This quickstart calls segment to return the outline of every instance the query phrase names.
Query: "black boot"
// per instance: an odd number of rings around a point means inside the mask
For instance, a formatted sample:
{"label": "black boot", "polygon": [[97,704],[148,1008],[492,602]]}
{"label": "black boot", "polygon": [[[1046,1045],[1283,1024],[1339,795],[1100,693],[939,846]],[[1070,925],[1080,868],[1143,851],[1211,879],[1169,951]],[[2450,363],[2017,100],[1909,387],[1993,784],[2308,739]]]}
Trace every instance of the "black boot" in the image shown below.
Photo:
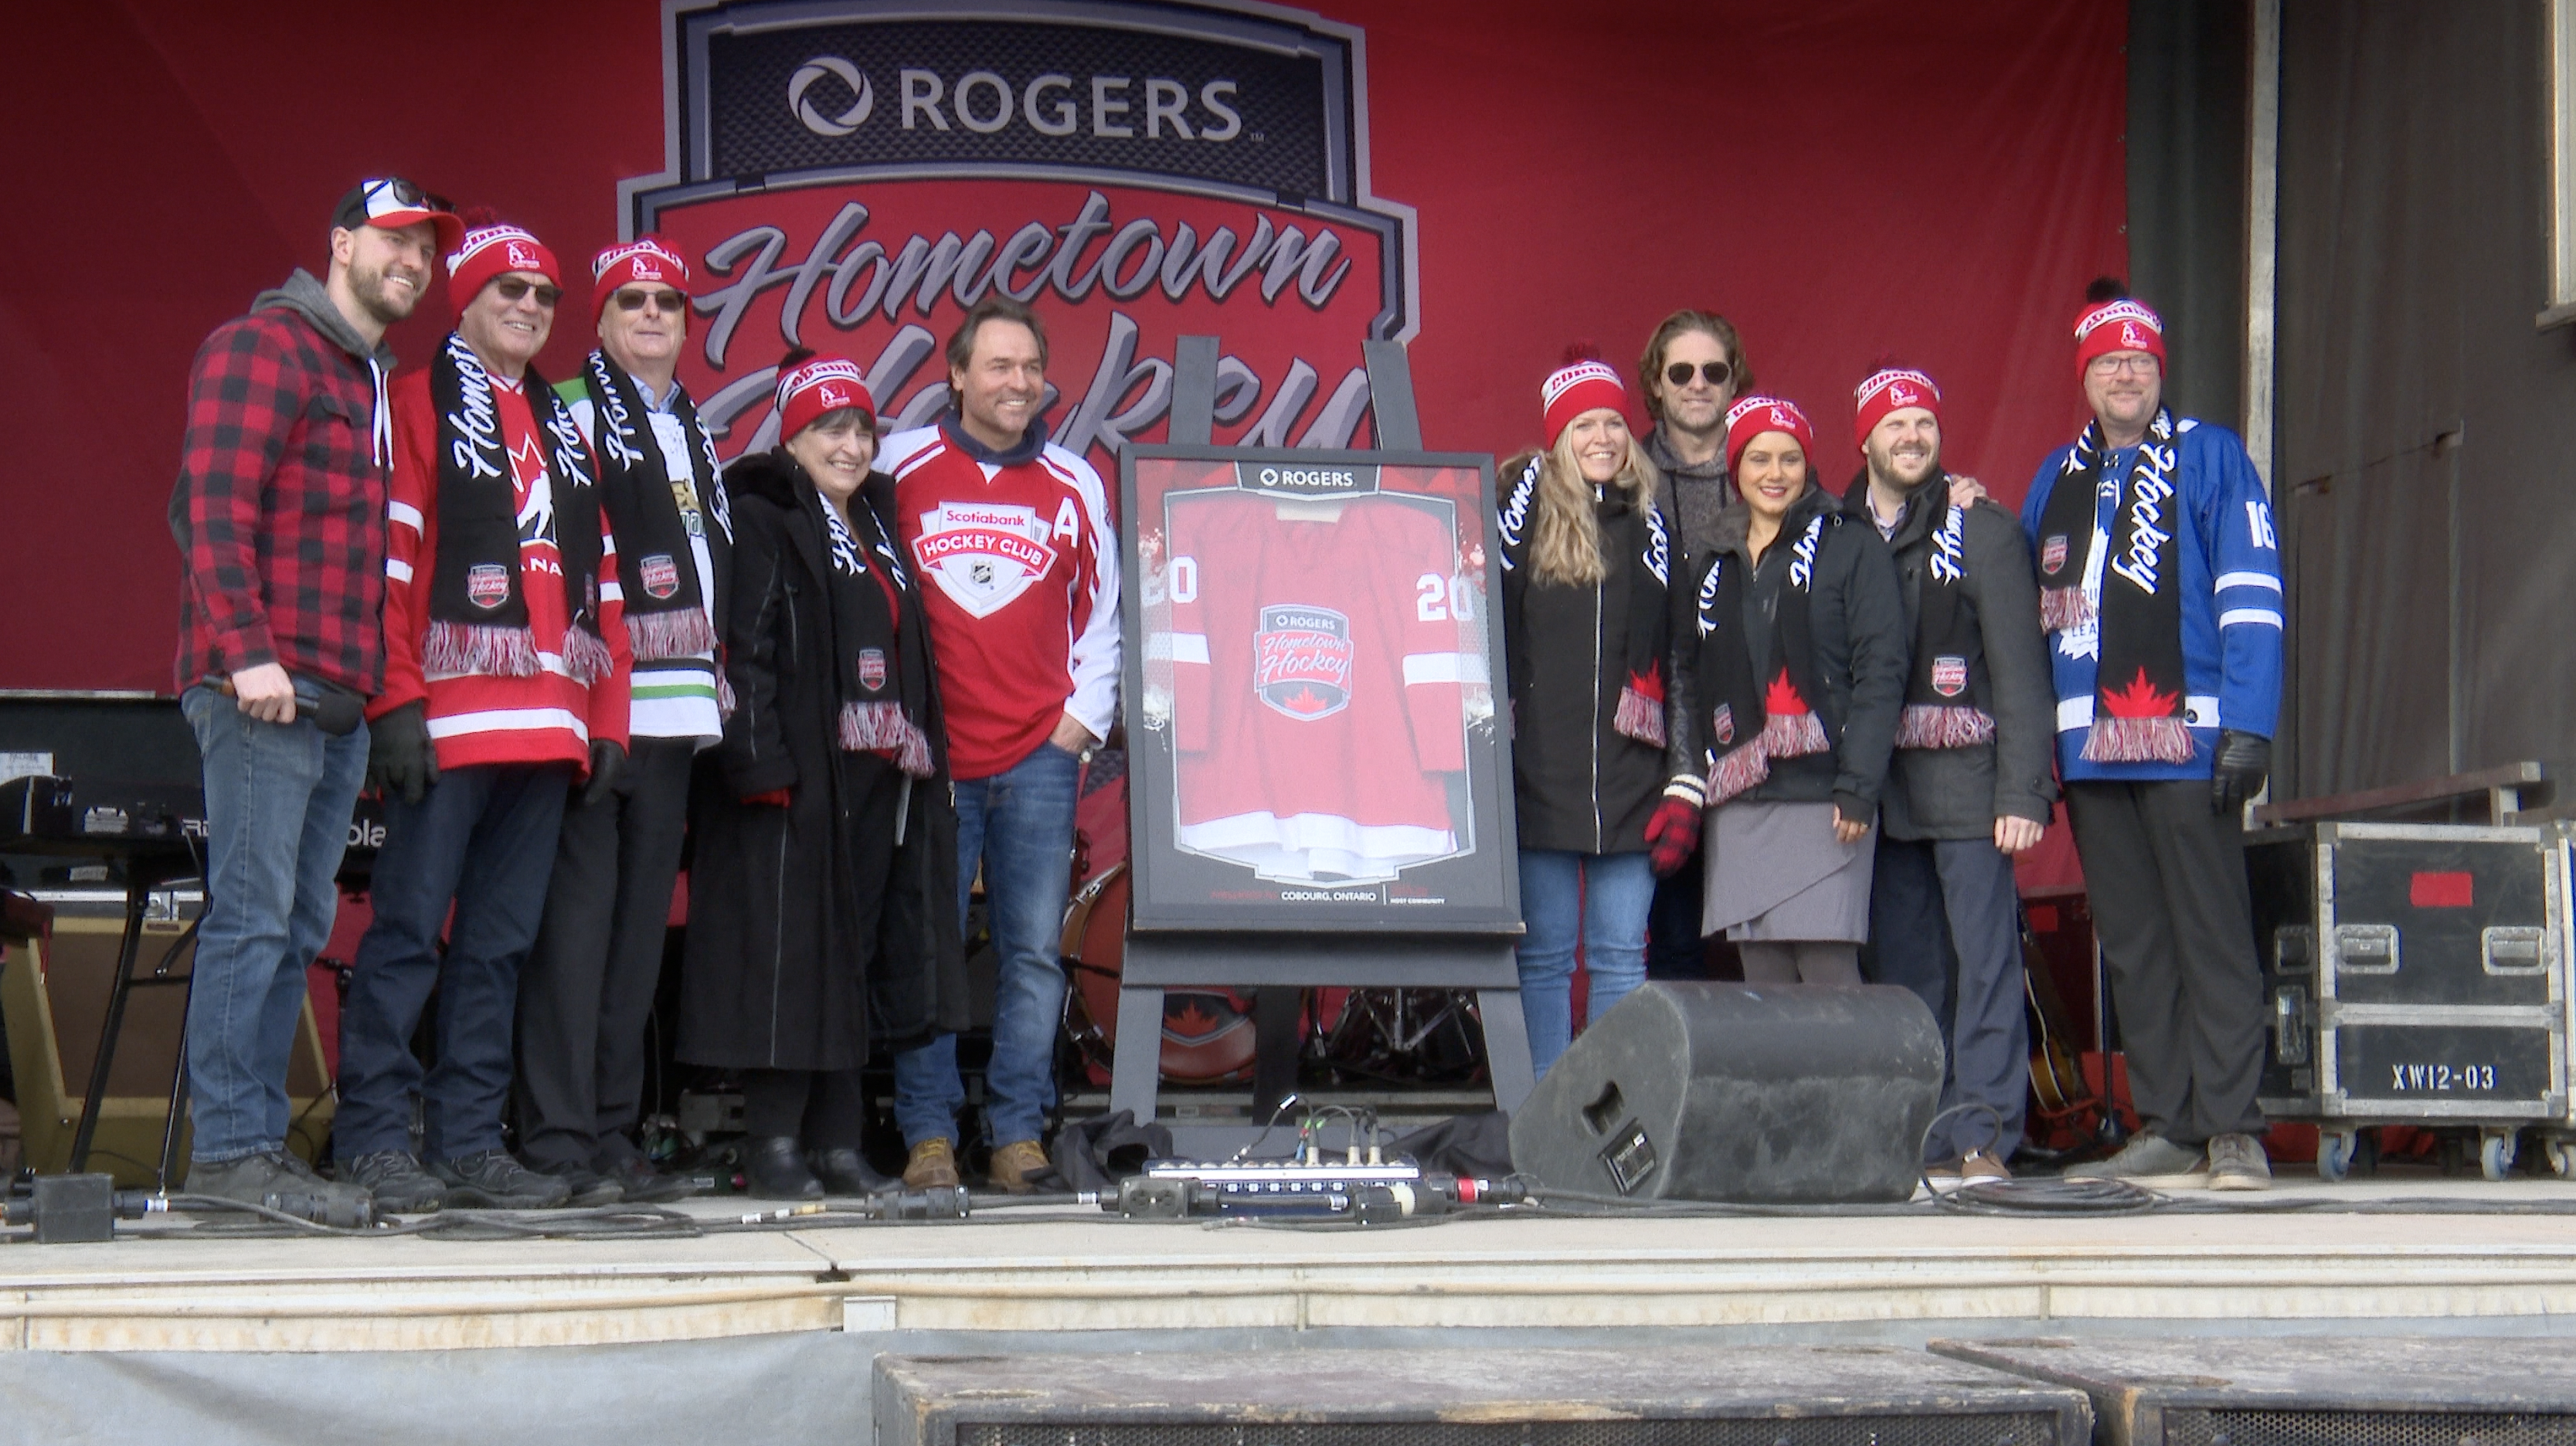
{"label": "black boot", "polygon": [[807,1161],[827,1192],[835,1196],[869,1196],[893,1188],[896,1181],[871,1169],[858,1149],[844,1147],[819,1149],[808,1152]]}
{"label": "black boot", "polygon": [[807,1168],[793,1136],[756,1137],[746,1141],[743,1162],[746,1190],[752,1197],[775,1200],[815,1200],[824,1197],[824,1187]]}

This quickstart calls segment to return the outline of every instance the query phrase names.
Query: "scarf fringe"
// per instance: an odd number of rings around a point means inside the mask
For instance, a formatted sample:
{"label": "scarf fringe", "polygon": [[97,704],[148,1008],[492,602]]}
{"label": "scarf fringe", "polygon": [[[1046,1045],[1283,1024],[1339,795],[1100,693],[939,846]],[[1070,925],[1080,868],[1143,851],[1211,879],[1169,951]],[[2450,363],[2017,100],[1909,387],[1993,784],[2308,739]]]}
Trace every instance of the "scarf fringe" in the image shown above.
{"label": "scarf fringe", "polygon": [[1812,711],[1768,716],[1758,740],[1768,759],[1798,757],[1828,752],[1830,744],[1820,720]]}
{"label": "scarf fringe", "polygon": [[703,607],[691,605],[663,611],[647,612],[626,611],[624,618],[635,660],[643,662],[682,658],[712,651],[717,643],[714,630]]}
{"label": "scarf fringe", "polygon": [[731,685],[727,671],[720,663],[715,671],[717,695],[721,720],[729,720],[739,706],[737,696]]}
{"label": "scarf fringe", "polygon": [[934,770],[928,739],[895,702],[886,701],[868,703],[844,702],[839,722],[840,747],[849,752],[880,752],[888,754],[900,769],[914,778],[928,778]]}
{"label": "scarf fringe", "polygon": [[589,629],[577,624],[566,628],[562,644],[562,653],[568,673],[587,687],[613,674],[615,664],[611,651],[600,637]]}
{"label": "scarf fringe", "polygon": [[420,663],[426,674],[450,676],[473,675],[517,678],[535,676],[540,670],[538,652],[530,628],[431,620],[423,638]]}
{"label": "scarf fringe", "polygon": [[1897,748],[1930,749],[1952,749],[1984,746],[1992,741],[1995,727],[1993,717],[1976,708],[1951,705],[1908,705],[1904,711],[1895,742]]}
{"label": "scarf fringe", "polygon": [[1614,730],[1623,736],[1660,748],[1667,744],[1667,731],[1662,699],[1650,697],[1633,686],[1623,686],[1613,721]]}
{"label": "scarf fringe", "polygon": [[1705,806],[1715,807],[1763,783],[1769,775],[1769,759],[1761,739],[1757,737],[1718,759],[1709,771],[1705,793]]}
{"label": "scarf fringe", "polygon": [[2094,607],[2082,588],[2078,587],[2042,589],[2040,596],[2040,613],[2044,631],[2062,631],[2082,627],[2094,621]]}
{"label": "scarf fringe", "polygon": [[2081,756],[2085,761],[2099,763],[2128,763],[2161,762],[2179,764],[2192,762],[2195,752],[2187,722],[2179,716],[2136,718],[2098,716],[2090,727]]}

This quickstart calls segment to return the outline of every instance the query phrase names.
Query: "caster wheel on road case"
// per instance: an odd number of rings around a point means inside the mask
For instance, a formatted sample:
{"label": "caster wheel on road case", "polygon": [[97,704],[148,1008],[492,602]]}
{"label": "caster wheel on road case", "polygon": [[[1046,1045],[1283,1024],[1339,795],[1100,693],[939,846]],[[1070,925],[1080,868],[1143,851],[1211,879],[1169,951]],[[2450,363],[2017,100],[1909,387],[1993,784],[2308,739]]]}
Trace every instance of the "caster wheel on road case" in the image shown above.
{"label": "caster wheel on road case", "polygon": [[2500,1181],[2508,1177],[2515,1163],[2517,1150],[2516,1131],[2489,1131],[2483,1135],[2480,1152],[2481,1170],[2485,1178],[2491,1181]]}
{"label": "caster wheel on road case", "polygon": [[2576,1142],[2561,1138],[2553,1138],[2545,1142],[2546,1160],[2553,1174],[2562,1179],[2576,1176]]}
{"label": "caster wheel on road case", "polygon": [[2358,1150],[2359,1136],[2357,1131],[2320,1131],[2315,1162],[2319,1177],[2330,1184],[2346,1179]]}

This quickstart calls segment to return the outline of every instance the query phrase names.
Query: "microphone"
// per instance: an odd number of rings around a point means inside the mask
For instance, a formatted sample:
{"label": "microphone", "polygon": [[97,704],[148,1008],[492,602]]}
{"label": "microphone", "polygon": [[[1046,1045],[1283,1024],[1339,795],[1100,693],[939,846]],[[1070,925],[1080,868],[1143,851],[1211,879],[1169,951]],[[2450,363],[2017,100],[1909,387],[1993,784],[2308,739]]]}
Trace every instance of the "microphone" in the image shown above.
{"label": "microphone", "polygon": [[[335,737],[346,736],[355,730],[363,719],[364,700],[351,691],[298,676],[290,675],[298,715],[312,718],[318,728],[327,735]],[[210,675],[207,682],[225,696],[237,696],[229,679]]]}

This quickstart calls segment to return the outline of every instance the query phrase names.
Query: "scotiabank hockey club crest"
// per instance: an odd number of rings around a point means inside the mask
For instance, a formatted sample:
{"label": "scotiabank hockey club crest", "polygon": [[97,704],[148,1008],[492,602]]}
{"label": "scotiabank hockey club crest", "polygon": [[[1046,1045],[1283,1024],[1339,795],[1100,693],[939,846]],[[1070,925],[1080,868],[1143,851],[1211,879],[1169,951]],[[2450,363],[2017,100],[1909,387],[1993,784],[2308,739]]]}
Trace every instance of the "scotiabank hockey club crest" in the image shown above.
{"label": "scotiabank hockey club crest", "polygon": [[1254,642],[1254,686],[1261,701],[1277,712],[1304,722],[1337,714],[1349,705],[1352,670],[1351,626],[1348,617],[1335,609],[1296,605],[1262,606]]}
{"label": "scotiabank hockey club crest", "polygon": [[950,598],[975,617],[986,617],[1007,605],[1038,578],[1050,572],[1058,555],[1051,544],[1052,524],[1029,506],[950,502],[922,514],[922,532],[913,545],[918,566],[941,585]]}
{"label": "scotiabank hockey club crest", "polygon": [[1028,301],[1049,325],[1050,436],[1106,472],[1125,441],[1159,435],[1171,402],[1173,341],[1184,334],[1218,336],[1217,440],[1231,446],[1359,446],[1368,397],[1360,343],[1413,335],[1413,212],[1369,194],[1364,52],[1360,31],[1286,9],[1112,0],[972,0],[927,7],[914,0],[666,0],[666,173],[620,183],[623,234],[667,236],[695,269],[692,332],[680,373],[726,457],[775,443],[771,393],[779,358],[795,344],[852,357],[893,429],[930,422],[948,403],[942,344],[965,308],[993,292]]}

